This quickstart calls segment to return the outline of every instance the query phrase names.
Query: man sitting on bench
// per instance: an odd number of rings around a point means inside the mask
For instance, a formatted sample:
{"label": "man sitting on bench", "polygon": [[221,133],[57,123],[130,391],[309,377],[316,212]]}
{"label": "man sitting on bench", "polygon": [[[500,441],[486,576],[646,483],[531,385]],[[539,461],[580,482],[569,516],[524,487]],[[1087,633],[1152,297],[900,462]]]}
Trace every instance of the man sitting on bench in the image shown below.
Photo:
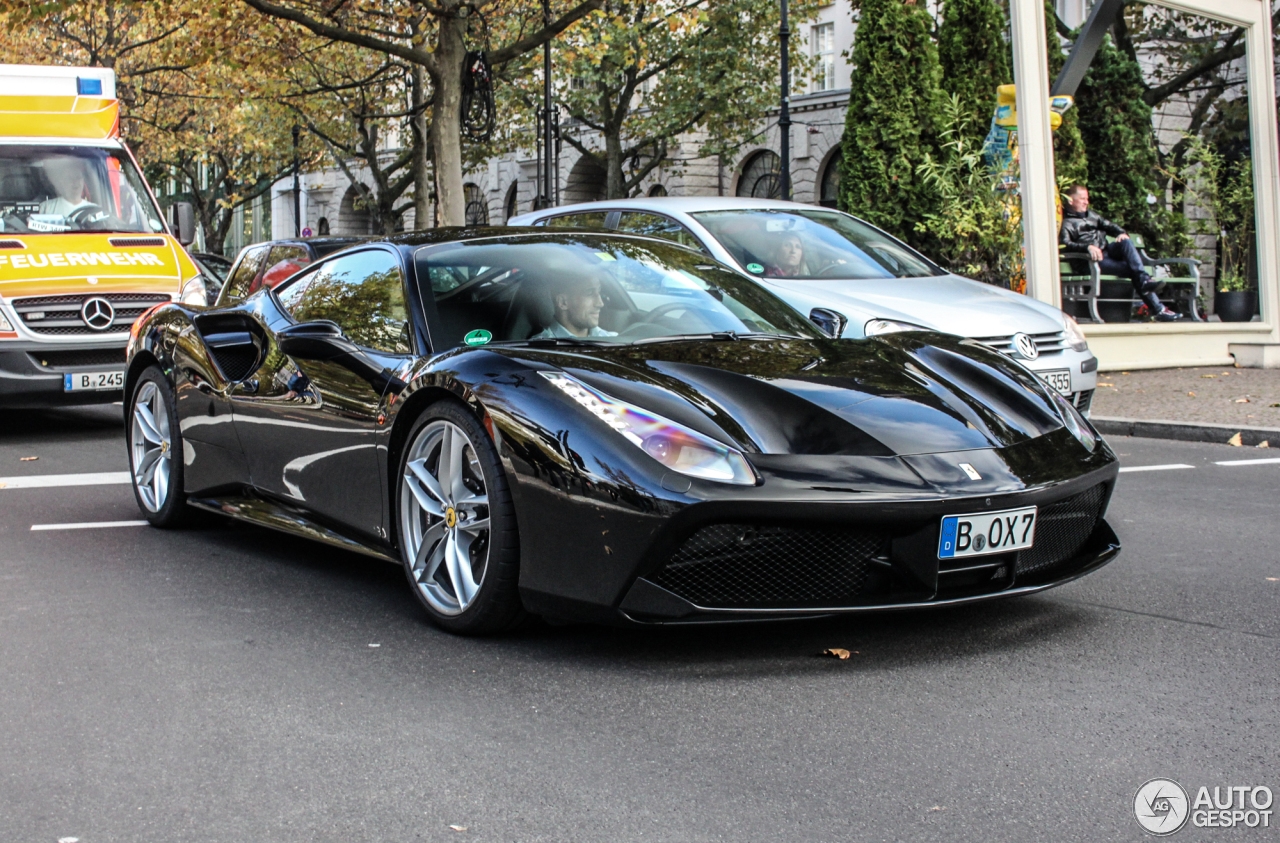
{"label": "man sitting on bench", "polygon": [[[1063,219],[1060,231],[1060,246],[1074,250],[1087,250],[1091,260],[1099,263],[1100,274],[1128,278],[1157,321],[1166,322],[1179,320],[1182,316],[1162,305],[1157,293],[1165,284],[1152,280],[1146,270],[1141,256],[1129,236],[1123,229],[1089,209],[1089,192],[1086,186],[1077,183],[1066,191],[1067,201],[1063,208]],[[1115,242],[1107,243],[1106,235],[1115,237]]]}

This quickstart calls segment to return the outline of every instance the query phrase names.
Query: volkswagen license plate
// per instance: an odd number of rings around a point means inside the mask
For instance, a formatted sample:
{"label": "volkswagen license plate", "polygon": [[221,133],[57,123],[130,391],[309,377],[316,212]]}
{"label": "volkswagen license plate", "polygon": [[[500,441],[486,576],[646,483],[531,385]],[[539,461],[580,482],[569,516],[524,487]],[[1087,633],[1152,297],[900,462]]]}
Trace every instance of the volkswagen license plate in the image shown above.
{"label": "volkswagen license plate", "polygon": [[84,372],[70,373],[64,374],[64,392],[111,390],[119,390],[123,388],[124,382],[124,371],[119,369],[114,371]]}
{"label": "volkswagen license plate", "polygon": [[1050,385],[1056,389],[1061,395],[1068,396],[1071,394],[1071,383],[1070,370],[1054,370],[1039,372],[1037,374]]}
{"label": "volkswagen license plate", "polygon": [[946,559],[1000,553],[1030,548],[1034,541],[1037,512],[1036,506],[995,512],[943,516],[938,555],[939,559]]}

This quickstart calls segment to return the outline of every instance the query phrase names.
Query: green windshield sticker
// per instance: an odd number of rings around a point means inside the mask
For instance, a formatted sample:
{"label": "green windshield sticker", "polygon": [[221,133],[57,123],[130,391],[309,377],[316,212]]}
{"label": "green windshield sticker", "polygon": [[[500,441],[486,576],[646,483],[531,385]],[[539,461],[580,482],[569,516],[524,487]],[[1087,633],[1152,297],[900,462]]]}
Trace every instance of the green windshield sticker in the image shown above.
{"label": "green windshield sticker", "polygon": [[761,264],[755,263],[749,263],[746,267],[749,272],[756,274],[761,274],[764,272],[764,268]]}
{"label": "green windshield sticker", "polygon": [[467,333],[463,339],[464,343],[469,346],[479,346],[489,343],[492,339],[492,335],[489,331],[482,329],[478,329]]}

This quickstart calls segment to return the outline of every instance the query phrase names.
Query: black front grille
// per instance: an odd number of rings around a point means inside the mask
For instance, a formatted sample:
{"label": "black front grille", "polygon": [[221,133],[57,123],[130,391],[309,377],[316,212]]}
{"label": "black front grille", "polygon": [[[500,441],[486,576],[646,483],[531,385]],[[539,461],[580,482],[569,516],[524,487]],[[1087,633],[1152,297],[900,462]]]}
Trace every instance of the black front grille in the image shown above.
{"label": "black front grille", "polygon": [[126,349],[122,347],[117,349],[56,350],[29,352],[29,356],[39,365],[48,368],[70,368],[115,365],[124,365],[126,358]]}
{"label": "black front grille", "polygon": [[888,537],[880,533],[859,530],[718,524],[700,528],[673,553],[667,564],[651,581],[697,605],[712,608],[844,605],[856,602],[866,583],[872,559],[888,552]]}
{"label": "black front grille", "polygon": [[1037,518],[1034,543],[1031,549],[1019,552],[1016,570],[1019,579],[1033,579],[1051,572],[1057,565],[1070,560],[1076,556],[1096,527],[1106,495],[1106,485],[1100,484],[1081,493],[1041,508]]}
{"label": "black front grille", "polygon": [[[164,294],[129,293],[81,294],[29,297],[12,300],[12,304],[18,316],[28,330],[41,335],[92,335],[125,331],[148,309],[156,304],[172,301],[170,297]],[[100,331],[92,329],[81,319],[80,311],[87,298],[103,298],[110,302],[114,309],[114,319],[111,325]]]}

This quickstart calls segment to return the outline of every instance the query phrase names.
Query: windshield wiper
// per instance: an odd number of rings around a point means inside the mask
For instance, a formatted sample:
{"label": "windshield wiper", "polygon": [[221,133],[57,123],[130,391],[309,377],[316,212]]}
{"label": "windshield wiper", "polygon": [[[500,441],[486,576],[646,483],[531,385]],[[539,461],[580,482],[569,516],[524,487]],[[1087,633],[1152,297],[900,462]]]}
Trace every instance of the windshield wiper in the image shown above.
{"label": "windshield wiper", "polygon": [[539,337],[522,340],[514,340],[499,342],[492,345],[524,345],[538,347],[577,346],[597,346],[611,344],[620,344],[615,341],[599,338],[555,337]]}
{"label": "windshield wiper", "polygon": [[706,333],[663,336],[647,338],[633,341],[631,345],[637,345],[684,341],[703,341],[707,340],[720,341],[789,339],[804,339],[796,335],[779,334],[762,332],[747,332],[722,331]]}

